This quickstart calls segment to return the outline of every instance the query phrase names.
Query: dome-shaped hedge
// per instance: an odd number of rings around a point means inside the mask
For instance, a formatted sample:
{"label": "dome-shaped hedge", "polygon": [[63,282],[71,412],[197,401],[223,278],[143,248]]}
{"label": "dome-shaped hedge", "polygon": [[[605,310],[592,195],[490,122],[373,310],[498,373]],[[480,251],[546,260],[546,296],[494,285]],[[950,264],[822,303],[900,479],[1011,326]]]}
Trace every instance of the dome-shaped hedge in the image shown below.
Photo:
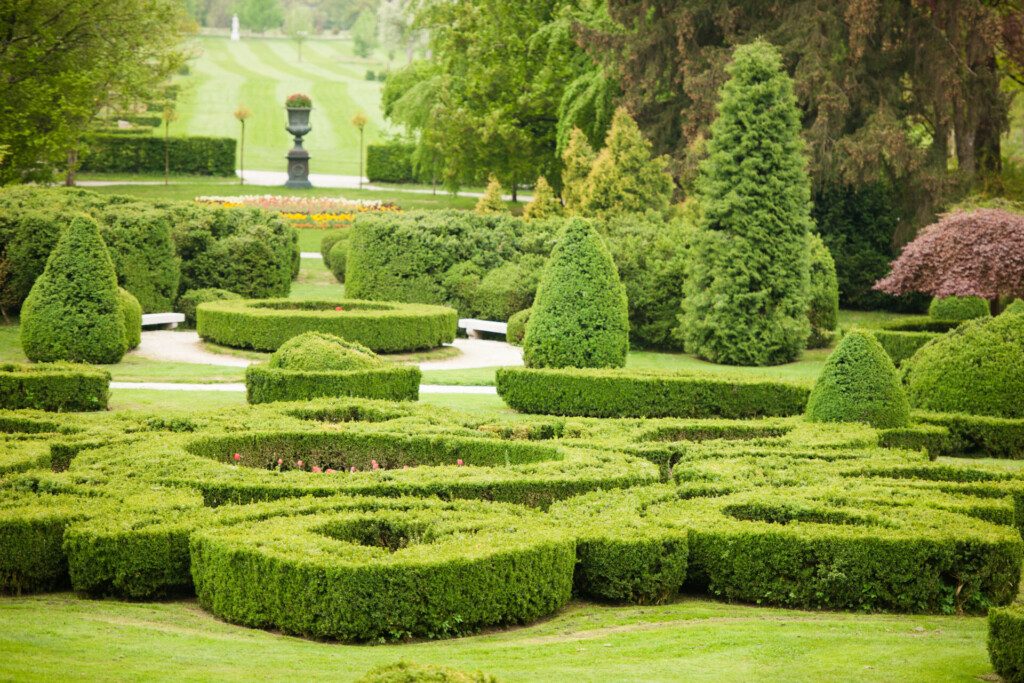
{"label": "dome-shaped hedge", "polygon": [[904,363],[904,378],[911,403],[916,408],[944,412],[959,412],[1017,418],[1024,417],[1024,316],[1011,313],[967,322],[925,345]]}
{"label": "dome-shaped hedge", "polygon": [[127,350],[131,350],[139,346],[141,339],[142,307],[139,301],[135,296],[125,289],[118,287],[118,296],[125,326],[125,338]]}
{"label": "dome-shaped hedge", "polygon": [[877,428],[905,427],[909,422],[909,404],[892,361],[878,341],[870,334],[859,331],[852,331],[844,337],[830,356],[809,397],[806,412],[808,419],[815,422],[866,422]]}
{"label": "dome-shaped hedge", "polygon": [[959,322],[991,316],[989,302],[982,298],[974,296],[960,297],[956,296],[948,297],[934,297],[930,303],[928,312],[929,316],[940,321]]}
{"label": "dome-shaped hedge", "polygon": [[50,255],[43,273],[38,277],[22,307],[20,333],[22,346],[27,357],[34,361],[57,361],[62,360],[93,363],[117,363],[126,351],[125,325],[114,266],[95,221],[83,214],[72,218]]}
{"label": "dome-shaped hedge", "polygon": [[316,332],[307,332],[287,340],[271,357],[268,367],[292,370],[315,371],[334,371],[366,369],[380,367],[383,363],[373,351],[358,343],[347,341],[335,335]]}
{"label": "dome-shaped hedge", "polygon": [[563,228],[544,270],[526,329],[524,341],[524,362],[531,367],[623,367],[628,350],[629,319],[626,294],[608,248],[590,223],[581,219],[571,219]]}

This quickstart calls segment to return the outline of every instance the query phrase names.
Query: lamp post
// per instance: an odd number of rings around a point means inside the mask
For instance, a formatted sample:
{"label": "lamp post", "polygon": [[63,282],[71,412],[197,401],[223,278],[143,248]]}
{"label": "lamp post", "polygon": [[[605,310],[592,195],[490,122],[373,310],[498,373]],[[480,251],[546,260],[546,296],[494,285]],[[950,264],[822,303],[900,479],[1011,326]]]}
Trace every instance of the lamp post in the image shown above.
{"label": "lamp post", "polygon": [[245,105],[240,105],[234,113],[234,117],[239,121],[241,127],[240,144],[239,171],[240,185],[244,185],[244,156],[245,128],[246,120],[251,116],[251,112]]}
{"label": "lamp post", "polygon": [[351,122],[359,131],[359,178],[358,185],[361,190],[363,183],[363,138],[365,125],[367,124],[368,120],[364,113],[359,112],[351,118]]}

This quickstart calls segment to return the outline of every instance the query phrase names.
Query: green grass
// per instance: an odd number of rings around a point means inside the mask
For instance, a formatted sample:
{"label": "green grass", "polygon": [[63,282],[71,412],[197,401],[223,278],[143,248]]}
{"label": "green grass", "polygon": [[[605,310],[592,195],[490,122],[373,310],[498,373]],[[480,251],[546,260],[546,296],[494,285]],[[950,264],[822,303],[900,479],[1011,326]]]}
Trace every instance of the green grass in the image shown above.
{"label": "green grass", "polygon": [[175,412],[188,413],[246,405],[246,396],[244,392],[172,391],[137,389],[112,389],[108,408],[113,411],[131,411],[156,412],[165,415]]}
{"label": "green grass", "polygon": [[292,283],[289,297],[293,299],[327,299],[331,300],[344,298],[344,285],[340,284],[321,259],[312,259],[304,258],[301,262],[301,268],[297,280]]}
{"label": "green grass", "polygon": [[298,670],[304,680],[352,680],[373,667],[402,660],[487,671],[505,681],[939,681],[975,679],[992,671],[985,650],[986,627],[984,618],[866,615],[779,610],[686,599],[659,607],[615,607],[573,602],[553,618],[533,625],[451,640],[379,646],[355,646],[316,642],[225,624],[200,609],[194,601],[132,603],[113,600],[87,600],[70,594],[0,599],[0,658],[5,680],[294,680]]}

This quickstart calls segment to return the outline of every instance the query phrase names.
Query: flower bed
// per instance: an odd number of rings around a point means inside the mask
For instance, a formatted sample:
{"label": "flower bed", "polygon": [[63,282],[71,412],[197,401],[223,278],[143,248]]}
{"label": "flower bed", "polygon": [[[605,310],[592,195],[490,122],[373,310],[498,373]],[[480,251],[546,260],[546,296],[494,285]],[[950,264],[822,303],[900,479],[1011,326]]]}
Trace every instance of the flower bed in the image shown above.
{"label": "flower bed", "polygon": [[305,229],[336,229],[349,227],[357,215],[363,213],[376,213],[399,212],[400,208],[396,204],[374,200],[350,200],[339,197],[311,197],[272,195],[242,195],[240,196],[201,196],[196,198],[196,202],[229,208],[238,207],[254,207],[276,212],[293,227]]}

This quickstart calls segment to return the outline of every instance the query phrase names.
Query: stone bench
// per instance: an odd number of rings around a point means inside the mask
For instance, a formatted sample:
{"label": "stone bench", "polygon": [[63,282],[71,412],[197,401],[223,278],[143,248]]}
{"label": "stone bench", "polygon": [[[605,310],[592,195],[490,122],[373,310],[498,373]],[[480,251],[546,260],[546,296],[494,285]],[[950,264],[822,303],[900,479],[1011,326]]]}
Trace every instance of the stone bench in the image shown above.
{"label": "stone bench", "polygon": [[168,329],[173,329],[186,320],[183,313],[171,312],[142,314],[142,328]]}
{"label": "stone bench", "polygon": [[479,338],[481,332],[486,332],[504,335],[507,335],[507,323],[503,322],[474,319],[458,319],[458,327],[465,330],[469,338]]}

